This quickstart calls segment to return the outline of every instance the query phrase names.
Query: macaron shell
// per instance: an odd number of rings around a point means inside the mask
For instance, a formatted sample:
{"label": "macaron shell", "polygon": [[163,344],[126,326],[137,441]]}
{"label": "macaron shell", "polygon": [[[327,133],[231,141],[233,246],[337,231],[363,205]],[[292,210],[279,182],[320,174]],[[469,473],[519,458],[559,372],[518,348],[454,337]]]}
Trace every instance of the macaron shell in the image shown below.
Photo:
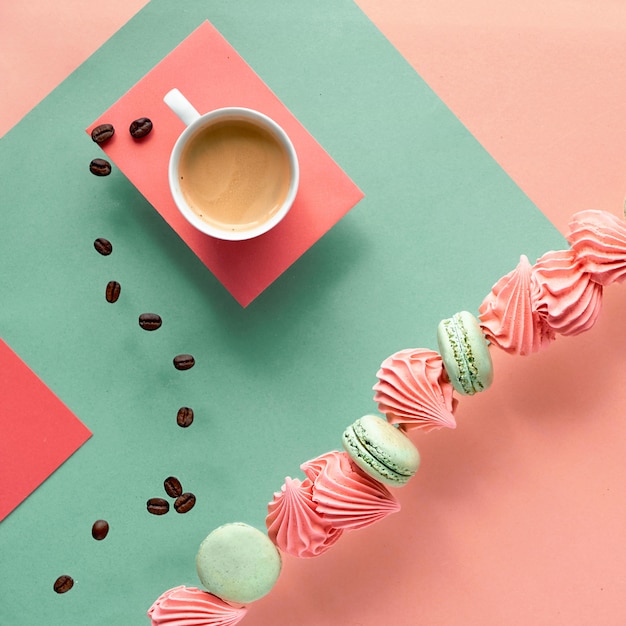
{"label": "macaron shell", "polygon": [[378,416],[366,415],[355,422],[344,431],[343,438],[344,448],[355,464],[368,474],[386,485],[395,487],[404,486],[419,468],[420,460],[419,452],[412,442],[397,428]]}
{"label": "macaron shell", "polygon": [[477,392],[486,390],[493,382],[493,366],[488,344],[476,317],[466,311],[461,311],[450,318],[442,320],[438,327],[437,335],[440,353],[444,362],[444,366],[450,380],[456,391],[464,395],[472,395]]}
{"label": "macaron shell", "polygon": [[408,481],[408,477],[404,477],[385,466],[381,463],[362,446],[351,425],[346,430],[343,435],[343,447],[355,464],[367,474],[376,480],[388,486],[397,487],[403,486]]}
{"label": "macaron shell", "polygon": [[240,604],[252,602],[266,595],[274,586],[280,573],[282,564],[280,554],[273,543],[266,534],[251,526],[241,523],[231,523],[219,527],[210,533],[201,544],[196,559],[196,569],[201,582],[206,590],[225,601]]}

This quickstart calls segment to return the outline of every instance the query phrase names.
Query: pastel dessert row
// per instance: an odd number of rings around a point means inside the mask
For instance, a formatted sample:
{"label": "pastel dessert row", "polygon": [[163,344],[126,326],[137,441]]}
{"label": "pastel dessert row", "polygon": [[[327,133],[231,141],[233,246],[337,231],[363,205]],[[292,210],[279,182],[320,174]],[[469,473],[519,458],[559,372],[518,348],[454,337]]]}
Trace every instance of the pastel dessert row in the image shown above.
{"label": "pastel dessert row", "polygon": [[499,280],[479,307],[478,317],[464,310],[439,323],[437,334],[439,352],[427,349],[403,349],[384,360],[377,374],[374,399],[382,416],[367,415],[358,419],[343,432],[343,451],[333,450],[300,465],[305,479],[287,478],[268,506],[267,534],[244,524],[228,524],[211,532],[201,545],[196,558],[197,574],[205,590],[180,586],[163,593],[147,612],[154,626],[234,626],[245,617],[248,604],[270,592],[281,571],[281,553],[307,558],[316,557],[332,547],[346,531],[363,528],[401,509],[391,490],[406,484],[419,468],[421,456],[408,436],[413,429],[429,430],[456,427],[454,413],[458,402],[457,395],[466,396],[488,389],[494,379],[490,350],[494,345],[512,354],[527,355],[546,347],[559,335],[570,336],[589,330],[600,315],[603,287],[626,279],[626,223],[608,212],[588,210],[573,215],[567,239],[570,249],[545,253],[533,266],[524,255],[515,269]]}

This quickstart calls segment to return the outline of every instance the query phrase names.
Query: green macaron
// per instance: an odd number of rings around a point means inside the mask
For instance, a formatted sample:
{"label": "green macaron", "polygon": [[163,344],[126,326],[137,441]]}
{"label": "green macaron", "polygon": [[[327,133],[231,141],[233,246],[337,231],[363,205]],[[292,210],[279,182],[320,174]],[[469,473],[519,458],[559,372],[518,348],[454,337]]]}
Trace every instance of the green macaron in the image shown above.
{"label": "green macaron", "polygon": [[394,487],[404,486],[416,472],[419,466],[420,460],[419,452],[412,442],[397,428],[379,416],[371,415],[366,415],[357,420],[343,432],[343,446],[353,462],[365,472],[383,484]]}
{"label": "green macaron", "polygon": [[246,604],[265,596],[274,586],[281,570],[281,557],[276,547],[266,534],[253,527],[243,523],[230,523],[219,527],[210,533],[200,545],[196,558],[196,569],[201,582],[206,590],[225,601],[240,604]]}
{"label": "green macaron", "polygon": [[442,320],[439,324],[437,334],[439,349],[447,375],[455,390],[464,395],[472,395],[488,388],[493,380],[493,366],[488,344],[476,317],[466,311],[461,311],[450,318]]}

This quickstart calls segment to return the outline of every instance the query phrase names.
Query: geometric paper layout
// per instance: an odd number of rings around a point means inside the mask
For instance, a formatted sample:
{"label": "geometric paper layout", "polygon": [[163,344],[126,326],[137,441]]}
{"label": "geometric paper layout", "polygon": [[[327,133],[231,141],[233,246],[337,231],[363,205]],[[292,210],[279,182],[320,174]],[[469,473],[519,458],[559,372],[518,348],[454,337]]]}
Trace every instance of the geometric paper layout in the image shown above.
{"label": "geometric paper layout", "polygon": [[[101,146],[110,159],[136,187],[244,308],[275,280],[349,211],[363,196],[362,192],[217,30],[207,20],[96,120],[86,131],[102,123],[112,123],[116,130],[113,138]],[[177,87],[201,113],[225,106],[241,106],[258,110],[272,118],[286,131],[295,147],[300,165],[300,180],[297,196],[287,216],[268,233],[246,241],[222,241],[199,232],[184,219],[172,199],[168,182],[168,163],[172,147],[185,126],[163,101],[164,94]],[[152,132],[141,140],[134,140],[128,131],[129,123],[140,117],[149,117],[154,123]]]}

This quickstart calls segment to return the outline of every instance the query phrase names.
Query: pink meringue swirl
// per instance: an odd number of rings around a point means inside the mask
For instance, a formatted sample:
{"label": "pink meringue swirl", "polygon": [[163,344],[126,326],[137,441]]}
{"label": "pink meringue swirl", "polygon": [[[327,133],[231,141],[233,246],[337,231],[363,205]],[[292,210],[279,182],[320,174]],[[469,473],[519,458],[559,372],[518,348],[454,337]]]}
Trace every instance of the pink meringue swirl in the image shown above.
{"label": "pink meringue swirl", "polygon": [[567,236],[568,241],[582,263],[584,270],[590,273],[593,280],[603,285],[607,285],[616,282],[622,282],[626,277],[626,223],[612,214],[604,211],[594,210],[586,210],[574,214],[569,224],[570,232]]}
{"label": "pink meringue swirl", "polygon": [[312,499],[316,504],[317,510],[333,527],[345,530],[363,528],[399,510],[401,506],[386,487],[360,470],[345,452],[332,451],[303,464],[301,468],[313,483]]}
{"label": "pink meringue swirl", "polygon": [[390,423],[403,425],[407,430],[420,428],[427,431],[444,427],[457,428],[453,412],[458,402],[453,396],[453,387],[448,381],[443,379],[443,360],[437,352],[426,349],[407,349],[398,352],[385,359],[376,375],[380,381],[374,385],[375,394],[374,400],[378,405],[379,411],[384,414]]}
{"label": "pink meringue swirl", "polygon": [[583,266],[574,250],[570,249],[561,251],[551,251],[544,254],[531,269],[537,288],[535,299],[537,310],[553,330],[562,335],[576,335],[590,329],[596,321],[601,310],[603,286],[592,280],[590,273],[584,271]]}
{"label": "pink meringue swirl", "polygon": [[536,308],[537,285],[532,274],[532,268],[527,257],[523,254],[517,267],[499,280],[493,287],[490,294],[485,298],[479,308],[479,318],[481,326],[487,338],[506,352],[521,355],[527,355],[549,345],[555,338],[555,333],[544,318],[539,313]]}
{"label": "pink meringue swirl", "polygon": [[329,521],[319,514],[313,501],[313,482],[306,478],[304,482],[287,477],[281,491],[274,494],[274,500],[269,503],[266,524],[269,537],[281,551],[294,556],[307,558],[318,556],[330,548],[342,536],[343,530],[332,527]]}
{"label": "pink meringue swirl", "polygon": [[147,612],[153,626],[234,626],[240,622],[247,613],[246,607],[234,607],[208,592],[192,587],[178,586],[163,593],[153,604]]}

